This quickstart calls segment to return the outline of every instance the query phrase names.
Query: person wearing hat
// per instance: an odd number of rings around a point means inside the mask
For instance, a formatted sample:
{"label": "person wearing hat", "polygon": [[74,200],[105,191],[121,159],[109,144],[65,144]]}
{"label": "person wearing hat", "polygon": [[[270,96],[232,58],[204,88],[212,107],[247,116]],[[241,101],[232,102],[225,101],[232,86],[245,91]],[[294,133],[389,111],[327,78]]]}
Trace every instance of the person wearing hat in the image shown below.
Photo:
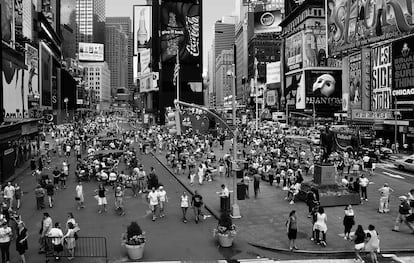
{"label": "person wearing hat", "polygon": [[166,191],[165,191],[163,186],[159,186],[158,190],[159,204],[159,208],[160,218],[165,217],[165,205],[167,201],[168,203],[168,199]]}
{"label": "person wearing hat", "polygon": [[414,228],[412,225],[412,223],[407,221],[407,218],[410,214],[410,206],[408,202],[408,199],[405,195],[399,197],[399,198],[401,202],[399,206],[399,212],[395,221],[395,224],[393,229],[392,230],[392,231],[399,232],[399,225],[403,222],[409,227],[413,234],[414,234]]}
{"label": "person wearing hat", "polygon": [[393,189],[389,187],[388,183],[384,183],[384,184],[385,185],[377,190],[381,193],[380,194],[379,213],[387,213],[390,211],[389,208],[389,198],[390,194],[394,191]]}

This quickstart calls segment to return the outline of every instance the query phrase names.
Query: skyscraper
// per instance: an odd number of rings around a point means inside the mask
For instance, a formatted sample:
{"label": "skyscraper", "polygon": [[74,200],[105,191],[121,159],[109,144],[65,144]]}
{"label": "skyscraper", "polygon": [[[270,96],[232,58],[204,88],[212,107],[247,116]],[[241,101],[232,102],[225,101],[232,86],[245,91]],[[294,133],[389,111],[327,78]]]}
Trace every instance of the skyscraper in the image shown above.
{"label": "skyscraper", "polygon": [[108,63],[109,68],[111,72],[111,88],[116,88],[123,87],[127,88],[128,82],[128,36],[121,29],[121,25],[106,25],[105,61]]}
{"label": "skyscraper", "polygon": [[[130,91],[133,87],[133,39],[132,34],[131,21],[130,17],[107,17],[106,20],[106,26],[119,26],[120,30],[125,34],[126,34],[128,43],[127,64],[128,65],[127,70],[127,83],[125,87],[127,87]],[[111,69],[111,64],[110,67]]]}
{"label": "skyscraper", "polygon": [[76,34],[77,44],[80,42],[93,43],[105,43],[105,0],[77,0],[76,5],[76,18],[77,30]]}

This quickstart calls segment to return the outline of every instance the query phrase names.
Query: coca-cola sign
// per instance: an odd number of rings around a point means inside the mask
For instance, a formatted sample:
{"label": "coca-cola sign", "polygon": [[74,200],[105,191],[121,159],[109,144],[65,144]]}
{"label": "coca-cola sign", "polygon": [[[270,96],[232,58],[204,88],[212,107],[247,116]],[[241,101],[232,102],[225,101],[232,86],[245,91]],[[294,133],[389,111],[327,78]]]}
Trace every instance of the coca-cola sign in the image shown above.
{"label": "coca-cola sign", "polygon": [[186,24],[188,32],[189,40],[187,45],[186,48],[189,53],[194,56],[199,56],[199,38],[200,34],[199,25],[199,16],[188,17],[187,15],[186,20]]}

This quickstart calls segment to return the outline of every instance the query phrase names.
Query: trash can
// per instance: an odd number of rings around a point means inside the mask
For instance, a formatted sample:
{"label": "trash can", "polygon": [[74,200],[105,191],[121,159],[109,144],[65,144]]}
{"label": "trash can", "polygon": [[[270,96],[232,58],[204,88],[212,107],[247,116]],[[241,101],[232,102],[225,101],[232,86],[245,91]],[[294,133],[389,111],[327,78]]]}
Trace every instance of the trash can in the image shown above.
{"label": "trash can", "polygon": [[237,200],[245,200],[246,194],[246,187],[244,183],[238,183],[237,186]]}
{"label": "trash can", "polygon": [[236,170],[236,178],[241,179],[243,178],[243,169],[240,169]]}

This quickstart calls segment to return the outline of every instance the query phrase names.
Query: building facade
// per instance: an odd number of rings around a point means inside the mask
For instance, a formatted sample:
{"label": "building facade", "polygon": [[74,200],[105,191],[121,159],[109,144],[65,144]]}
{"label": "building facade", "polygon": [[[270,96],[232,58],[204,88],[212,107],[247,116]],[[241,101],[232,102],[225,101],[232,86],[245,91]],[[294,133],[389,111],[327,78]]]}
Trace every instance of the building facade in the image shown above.
{"label": "building facade", "polygon": [[77,46],[79,42],[92,43],[99,43],[104,44],[105,42],[105,0],[76,0],[76,22],[77,26],[76,37]]}
{"label": "building facade", "polygon": [[95,97],[91,99],[96,102],[96,111],[106,111],[110,109],[111,99],[111,74],[107,62],[94,62],[88,63],[84,62],[80,64],[85,68],[87,76],[86,85],[88,89],[93,91],[94,96]]}
{"label": "building facade", "polygon": [[128,52],[128,37],[121,29],[121,25],[108,25],[107,23],[106,27],[105,60],[108,64],[109,68],[111,72],[111,88],[123,87],[127,87],[128,83],[128,59],[129,61]]}
{"label": "building facade", "polygon": [[234,83],[233,77],[228,74],[230,71],[233,72],[234,66],[233,50],[232,49],[228,50],[222,50],[216,59],[215,88],[215,98],[216,108],[221,108],[229,106],[228,102],[231,102],[232,90]]}

